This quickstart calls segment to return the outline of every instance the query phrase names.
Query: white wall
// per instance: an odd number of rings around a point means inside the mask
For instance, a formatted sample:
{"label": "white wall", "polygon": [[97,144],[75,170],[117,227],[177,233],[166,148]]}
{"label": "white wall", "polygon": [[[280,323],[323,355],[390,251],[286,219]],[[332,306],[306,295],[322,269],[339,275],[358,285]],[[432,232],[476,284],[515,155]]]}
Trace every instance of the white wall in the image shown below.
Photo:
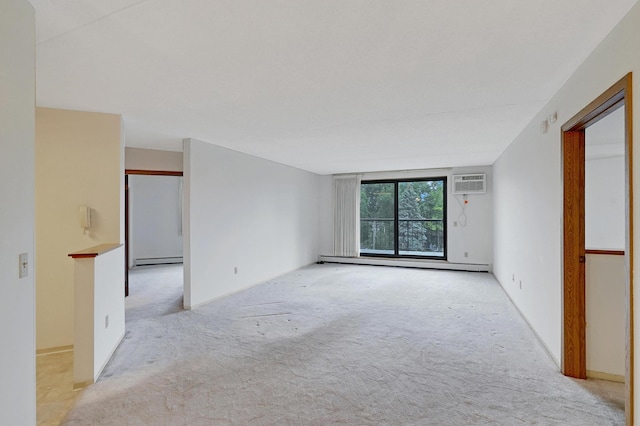
{"label": "white wall", "polygon": [[[0,197],[1,201],[0,214],[0,333],[2,337],[2,348],[0,352],[0,409],[3,424],[20,425],[35,425],[35,342],[34,227],[34,172],[35,48],[35,23],[34,10],[26,0],[3,0],[0,4],[0,91],[2,99],[0,103]],[[28,277],[18,278],[18,257],[21,252],[29,255]]]}
{"label": "white wall", "polygon": [[585,167],[585,247],[593,249],[615,249],[622,250],[625,246],[625,161],[624,157],[618,157],[587,160]]}
{"label": "white wall", "polygon": [[136,259],[176,257],[183,257],[182,216],[182,195],[181,191],[182,177],[178,176],[129,175],[129,179],[130,249],[130,256],[131,267]]}
{"label": "white wall", "polygon": [[192,139],[186,139],[184,143],[185,167],[184,174],[185,308],[191,308],[223,296],[245,289],[268,279],[317,261],[319,250],[320,199],[317,195],[327,189],[323,187],[329,180],[313,174]]}
{"label": "white wall", "polygon": [[[94,289],[94,380],[98,377],[125,334],[124,266],[124,246],[98,256],[94,260],[94,268],[95,274]],[[109,319],[107,327],[104,319],[108,314]]]}
{"label": "white wall", "polygon": [[558,364],[560,357],[561,319],[561,261],[562,203],[560,167],[560,141],[556,134],[557,128],[544,135],[540,134],[537,125],[531,124],[525,131],[503,154],[494,165],[494,264],[493,271],[497,279],[547,347]]}
{"label": "white wall", "polygon": [[[43,350],[74,344],[74,298],[73,294],[74,270],[73,260],[68,257],[69,253],[103,243],[120,243],[123,239],[124,146],[122,120],[120,115],[41,108],[36,108],[36,147],[35,151],[36,195],[37,301],[37,348]],[[85,234],[79,224],[78,205],[88,205],[92,210],[91,227]]]}
{"label": "white wall", "polygon": [[[449,188],[447,205],[448,213],[448,261],[454,263],[493,264],[493,200],[492,167],[453,168],[448,177],[448,184]],[[452,193],[453,180],[452,175],[459,174],[485,173],[487,181],[486,194],[471,194],[467,196],[468,204],[464,205],[463,197]],[[460,216],[462,212],[461,204],[465,206],[464,211],[466,218],[466,226],[462,226],[464,222],[464,218]]]}
{"label": "white wall", "polygon": [[[637,41],[640,37],[640,4],[636,4],[627,15],[523,131],[494,164],[494,274],[558,363],[561,357],[562,307],[562,217],[561,124],[569,119],[630,71],[640,72],[640,56],[632,53],[637,51]],[[558,114],[558,122],[551,126],[547,134],[540,133],[540,122],[556,110]],[[640,188],[638,180],[640,166],[635,161],[634,186]],[[634,221],[639,224],[640,207],[636,204]],[[634,123],[640,123],[639,109],[634,108]],[[634,78],[633,94],[638,94],[638,79]],[[639,141],[638,126],[634,126],[634,139]],[[640,394],[636,394],[636,405],[640,400]],[[637,246],[638,238],[636,233],[633,238]],[[633,103],[638,104],[638,97],[634,96]],[[518,284],[522,279],[522,290]],[[637,196],[634,204],[640,202]],[[639,254],[636,250],[636,263]]]}
{"label": "white wall", "polygon": [[594,372],[625,377],[625,257],[617,255],[603,255],[587,254],[585,287],[586,287],[586,356],[588,376]]}
{"label": "white wall", "polygon": [[124,247],[120,246],[95,257],[74,259],[75,294],[76,308],[75,325],[76,343],[74,349],[74,381],[77,386],[84,386],[94,383],[124,336],[125,330],[124,271]]}

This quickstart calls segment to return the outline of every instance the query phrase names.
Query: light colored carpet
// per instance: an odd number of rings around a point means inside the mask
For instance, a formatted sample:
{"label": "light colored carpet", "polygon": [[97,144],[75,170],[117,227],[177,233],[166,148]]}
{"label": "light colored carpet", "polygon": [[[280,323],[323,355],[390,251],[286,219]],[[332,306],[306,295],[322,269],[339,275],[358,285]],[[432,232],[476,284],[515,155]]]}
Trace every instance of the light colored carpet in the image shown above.
{"label": "light colored carpet", "polygon": [[[490,274],[326,264],[307,267],[192,311],[177,311],[182,289],[158,290],[158,303],[147,296],[136,297],[136,285],[146,286],[144,269],[132,276],[132,293],[127,302],[127,335],[98,382],[85,390],[63,424],[70,425],[473,425],[477,424],[600,425],[624,424],[623,407],[589,392],[580,382],[563,376]],[[172,265],[163,272],[166,280],[179,279],[181,271]]]}

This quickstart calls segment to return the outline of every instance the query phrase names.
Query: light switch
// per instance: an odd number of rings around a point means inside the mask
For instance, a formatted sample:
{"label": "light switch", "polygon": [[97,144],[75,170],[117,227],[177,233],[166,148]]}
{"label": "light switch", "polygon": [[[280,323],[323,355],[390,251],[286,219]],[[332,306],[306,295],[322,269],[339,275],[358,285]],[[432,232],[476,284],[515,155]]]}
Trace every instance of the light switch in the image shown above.
{"label": "light switch", "polygon": [[19,278],[24,278],[28,276],[28,254],[26,253],[22,253],[20,254],[19,255]]}

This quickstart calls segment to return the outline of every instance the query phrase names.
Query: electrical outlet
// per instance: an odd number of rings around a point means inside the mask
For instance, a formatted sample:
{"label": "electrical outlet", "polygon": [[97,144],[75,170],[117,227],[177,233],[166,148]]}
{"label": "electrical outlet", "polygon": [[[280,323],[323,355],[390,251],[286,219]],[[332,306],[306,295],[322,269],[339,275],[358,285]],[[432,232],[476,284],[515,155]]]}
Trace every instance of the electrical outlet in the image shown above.
{"label": "electrical outlet", "polygon": [[519,288],[522,289],[522,282],[520,279],[519,284]]}
{"label": "electrical outlet", "polygon": [[234,267],[234,274],[237,274],[238,272],[238,267]]}
{"label": "electrical outlet", "polygon": [[454,221],[453,224],[454,227],[457,227],[458,225],[457,221]]}
{"label": "electrical outlet", "polygon": [[465,258],[468,257],[468,252],[464,252],[464,256]]}
{"label": "electrical outlet", "polygon": [[109,315],[106,315],[105,318],[105,329],[108,328],[109,324]]}
{"label": "electrical outlet", "polygon": [[22,253],[20,254],[19,255],[19,278],[24,278],[28,276],[28,254],[26,253]]}
{"label": "electrical outlet", "polygon": [[512,282],[515,282],[515,274],[512,274]]}

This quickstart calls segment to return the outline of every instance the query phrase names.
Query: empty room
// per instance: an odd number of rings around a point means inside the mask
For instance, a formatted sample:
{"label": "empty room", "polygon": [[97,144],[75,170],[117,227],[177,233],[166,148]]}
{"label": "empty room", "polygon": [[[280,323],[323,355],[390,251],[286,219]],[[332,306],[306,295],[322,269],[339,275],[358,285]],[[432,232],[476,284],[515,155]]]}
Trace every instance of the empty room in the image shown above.
{"label": "empty room", "polygon": [[456,425],[479,424],[635,425],[635,243],[637,239],[633,140],[638,131],[636,107],[640,7],[635,0],[538,2],[353,1],[256,1],[147,0],[97,1],[3,0],[0,7],[1,177],[0,334],[5,342],[0,357],[0,412],[8,425],[413,424]]}

